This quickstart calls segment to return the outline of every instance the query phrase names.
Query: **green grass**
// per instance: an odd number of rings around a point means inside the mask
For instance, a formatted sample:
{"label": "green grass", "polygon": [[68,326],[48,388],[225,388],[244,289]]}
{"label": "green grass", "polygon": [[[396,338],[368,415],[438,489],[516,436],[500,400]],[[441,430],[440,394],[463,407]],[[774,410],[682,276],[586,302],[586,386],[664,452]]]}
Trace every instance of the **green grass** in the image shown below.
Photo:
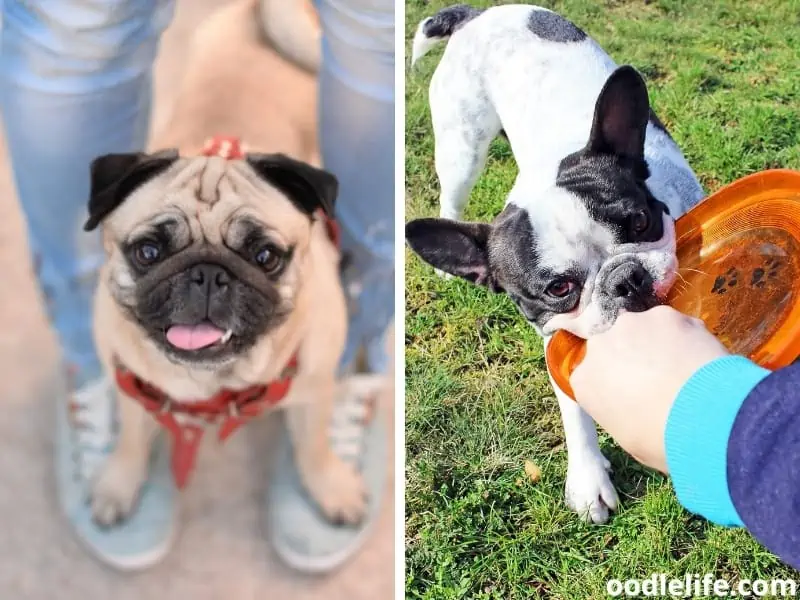
{"label": "green grass", "polygon": [[[711,572],[734,581],[741,578],[800,577],[759,546],[745,531],[714,526],[684,511],[677,503],[668,480],[636,464],[603,435],[601,447],[612,462],[622,507],[606,526],[582,524],[565,506],[563,495],[566,460],[557,407],[546,379],[541,341],[506,299],[460,281],[443,281],[408,251],[406,255],[406,424],[407,438],[406,545],[408,598],[586,599],[604,597],[607,578],[643,578],[656,571],[676,575]],[[598,40],[618,63],[631,63],[646,75],[653,105],[709,192],[748,173],[772,167],[800,168],[800,1],[608,1],[568,0],[542,3],[564,14]],[[407,219],[437,214],[438,186],[433,166],[433,143],[427,99],[427,84],[442,51],[437,49],[406,74],[406,153]],[[493,142],[488,165],[471,195],[467,219],[490,219],[500,211],[517,170],[509,146],[502,140]],[[452,2],[413,0],[405,3],[407,52],[418,21]],[[524,476],[524,460],[531,460],[541,468],[542,477],[535,485]]]}

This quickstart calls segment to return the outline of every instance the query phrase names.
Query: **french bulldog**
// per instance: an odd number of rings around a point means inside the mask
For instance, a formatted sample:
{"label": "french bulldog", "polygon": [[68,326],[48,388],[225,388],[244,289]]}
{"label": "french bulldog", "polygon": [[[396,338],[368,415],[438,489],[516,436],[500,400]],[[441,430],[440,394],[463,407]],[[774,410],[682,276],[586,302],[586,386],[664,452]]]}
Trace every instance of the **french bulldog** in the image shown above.
{"label": "french bulldog", "polygon": [[[674,220],[704,198],[704,191],[673,139],[650,107],[646,84],[633,66],[618,67],[610,56],[578,26],[553,11],[530,5],[504,5],[482,10],[458,4],[420,22],[413,43],[412,65],[439,41],[448,40],[444,54],[432,77],[429,98],[435,141],[435,165],[440,184],[440,218],[415,219],[406,225],[406,241],[420,257],[440,271],[506,294],[547,342],[555,331],[566,330],[585,338],[610,328],[620,311],[643,311],[657,304],[668,292],[677,274]],[[575,402],[554,386],[563,420],[568,454],[566,501],[571,508],[594,523],[604,523],[619,501],[609,475],[609,464],[599,449],[595,423]],[[459,221],[471,190],[485,164],[490,143],[500,133],[507,137],[520,170],[501,213],[489,224]]]}

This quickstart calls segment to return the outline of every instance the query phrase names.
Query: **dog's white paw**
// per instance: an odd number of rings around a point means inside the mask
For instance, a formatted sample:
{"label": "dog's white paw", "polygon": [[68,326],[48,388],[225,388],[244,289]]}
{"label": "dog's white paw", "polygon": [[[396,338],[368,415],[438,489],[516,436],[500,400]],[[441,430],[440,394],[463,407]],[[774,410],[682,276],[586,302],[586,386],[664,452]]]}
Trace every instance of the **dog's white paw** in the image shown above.
{"label": "dog's white paw", "polygon": [[598,524],[604,523],[608,520],[610,512],[616,510],[618,503],[618,496],[609,475],[610,463],[601,453],[587,453],[581,456],[570,456],[566,481],[565,492],[566,504],[584,520]]}
{"label": "dog's white paw", "polygon": [[351,465],[341,460],[338,456],[331,454],[326,466],[308,478],[306,483],[308,490],[327,519],[333,523],[337,523],[354,525],[362,521],[366,513],[367,505],[367,492],[362,475]]}
{"label": "dog's white paw", "polygon": [[449,273],[443,271],[439,269],[435,269],[435,273],[440,277],[446,280],[450,280],[454,279],[455,276]]}
{"label": "dog's white paw", "polygon": [[131,461],[117,455],[112,454],[93,479],[91,485],[91,494],[90,499],[93,518],[100,527],[110,527],[120,523],[130,514],[134,507],[138,498],[139,492],[146,476],[146,470]]}

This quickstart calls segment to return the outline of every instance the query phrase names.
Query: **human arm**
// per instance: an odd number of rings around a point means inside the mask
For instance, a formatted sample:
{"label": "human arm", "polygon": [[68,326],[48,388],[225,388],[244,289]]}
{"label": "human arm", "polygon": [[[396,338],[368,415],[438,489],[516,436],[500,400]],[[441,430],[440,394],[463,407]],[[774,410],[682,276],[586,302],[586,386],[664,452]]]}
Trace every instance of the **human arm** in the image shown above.
{"label": "human arm", "polygon": [[800,388],[800,365],[772,373],[741,357],[731,356],[701,323],[667,307],[658,307],[644,313],[621,315],[614,327],[588,341],[586,357],[570,380],[580,405],[627,450],[645,464],[670,473],[679,500],[686,508],[720,524],[746,526],[758,540],[790,564],[800,566],[800,511],[800,472],[795,466],[800,455],[800,406],[797,402]]}

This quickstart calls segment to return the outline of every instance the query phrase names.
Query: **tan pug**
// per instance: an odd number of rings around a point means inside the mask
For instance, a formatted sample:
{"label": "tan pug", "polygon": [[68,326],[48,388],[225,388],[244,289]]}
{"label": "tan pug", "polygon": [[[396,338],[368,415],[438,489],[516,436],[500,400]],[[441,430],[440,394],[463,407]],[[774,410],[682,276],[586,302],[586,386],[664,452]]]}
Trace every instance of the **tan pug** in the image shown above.
{"label": "tan pug", "polygon": [[[100,226],[107,259],[101,275],[95,303],[95,343],[108,376],[113,380],[117,363],[183,404],[213,396],[221,389],[239,390],[276,380],[293,355],[299,363],[288,395],[276,405],[286,409],[286,420],[302,482],[328,519],[352,523],[361,520],[366,507],[365,489],[358,471],[335,456],[328,445],[327,430],[337,384],[335,377],[346,335],[345,297],[339,279],[339,252],[329,237],[323,216],[332,212],[338,184],[332,175],[309,164],[316,162],[315,119],[315,83],[311,74],[292,65],[261,43],[255,2],[245,1],[218,12],[198,30],[188,64],[184,86],[167,129],[155,139],[154,147],[179,150],[102,156],[93,163],[89,229]],[[107,527],[124,519],[133,508],[146,475],[150,446],[159,425],[142,406],[118,389],[120,432],[116,449],[92,482],[91,499],[95,521]],[[242,160],[197,156],[205,141],[215,135],[239,136],[250,152]]]}

